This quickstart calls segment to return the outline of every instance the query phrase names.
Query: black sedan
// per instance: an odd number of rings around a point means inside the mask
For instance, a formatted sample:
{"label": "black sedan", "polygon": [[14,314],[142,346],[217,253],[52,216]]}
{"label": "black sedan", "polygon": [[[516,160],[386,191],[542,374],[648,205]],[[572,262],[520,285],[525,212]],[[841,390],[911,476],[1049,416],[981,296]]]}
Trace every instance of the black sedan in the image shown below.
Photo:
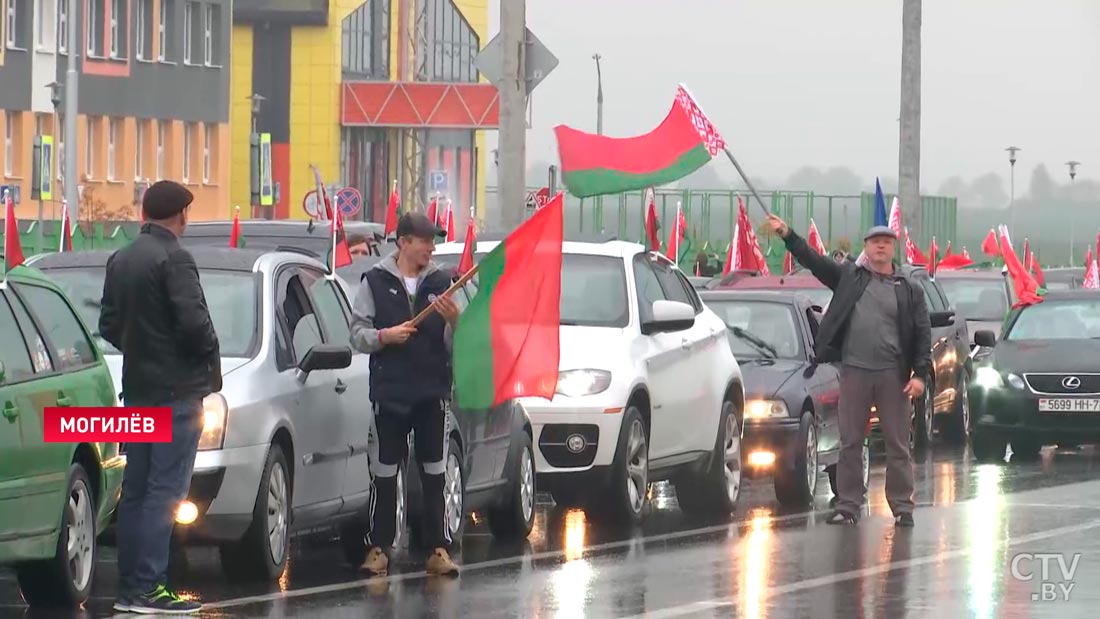
{"label": "black sedan", "polygon": [[970,392],[974,426],[972,439],[975,456],[982,461],[998,461],[1004,458],[1006,444],[1011,444],[1013,454],[1024,458],[1035,456],[1044,444],[1077,444],[1100,441],[1100,339],[1100,292],[1081,289],[1048,292],[1041,303],[1012,310],[1006,319],[1001,342],[990,330],[980,331],[974,336],[978,345],[993,347],[993,352],[978,365]]}
{"label": "black sedan", "polygon": [[[823,467],[828,473],[835,494],[835,468],[840,448],[838,423],[839,381],[838,369],[832,364],[818,364],[813,359],[814,335],[817,329],[819,310],[808,297],[793,291],[735,290],[711,290],[700,293],[706,305],[726,321],[730,345],[740,365],[745,385],[745,422],[743,449],[748,455],[748,476],[773,476],[776,497],[782,504],[806,504],[816,492],[818,474]],[[865,480],[869,470],[867,448],[863,451]]]}

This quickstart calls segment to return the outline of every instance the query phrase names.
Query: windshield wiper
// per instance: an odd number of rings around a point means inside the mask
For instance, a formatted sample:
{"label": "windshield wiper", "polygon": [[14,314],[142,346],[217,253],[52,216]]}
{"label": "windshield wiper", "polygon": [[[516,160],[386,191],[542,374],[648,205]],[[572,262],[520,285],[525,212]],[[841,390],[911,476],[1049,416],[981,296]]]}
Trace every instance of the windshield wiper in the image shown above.
{"label": "windshield wiper", "polygon": [[730,326],[729,329],[734,335],[741,339],[750,343],[760,351],[769,354],[772,359],[779,357],[774,347],[763,340],[759,337],[737,326]]}

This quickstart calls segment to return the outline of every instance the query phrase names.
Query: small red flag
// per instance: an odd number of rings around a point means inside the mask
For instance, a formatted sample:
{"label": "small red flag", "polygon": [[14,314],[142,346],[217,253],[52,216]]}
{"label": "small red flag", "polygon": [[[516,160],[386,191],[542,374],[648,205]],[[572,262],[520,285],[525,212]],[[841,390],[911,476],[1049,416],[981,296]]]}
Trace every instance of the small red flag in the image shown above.
{"label": "small red flag", "polygon": [[234,248],[239,248],[242,246],[241,229],[239,215],[240,209],[237,205],[235,212],[231,230],[231,235],[229,241],[229,247]]}
{"label": "small red flag", "polygon": [[678,265],[681,240],[685,239],[687,223],[680,204],[678,203],[677,207],[676,218],[670,234],[667,251],[667,257]]}
{"label": "small red flag", "polygon": [[400,198],[397,189],[397,182],[395,179],[389,201],[387,207],[384,225],[384,235],[387,236],[397,231],[398,209],[400,202]]}
{"label": "small red flag", "polygon": [[647,199],[647,210],[645,222],[645,229],[650,251],[659,252],[661,243],[659,237],[659,222],[657,216],[655,204],[655,193],[653,188],[649,188],[646,193]]}
{"label": "small red flag", "polygon": [[66,202],[62,201],[62,207],[63,215],[61,227],[61,232],[59,248],[59,252],[72,252],[72,237],[71,222]]}
{"label": "small red flag", "polygon": [[438,193],[431,201],[428,206],[425,215],[426,213],[427,218],[437,225],[439,225],[441,220],[438,211]]}
{"label": "small red flag", "polygon": [[794,264],[793,255],[788,251],[785,253],[783,269],[784,274],[791,274],[794,270]]}
{"label": "small red flag", "polygon": [[331,221],[331,227],[333,243],[332,247],[331,268],[331,272],[335,273],[336,269],[352,264],[352,258],[346,238],[341,212],[337,209],[333,211],[334,217]]}
{"label": "small red flag", "polygon": [[476,244],[476,226],[474,210],[471,206],[465,238],[463,251],[457,269],[458,275],[463,275],[469,271],[474,265],[474,256]]}
{"label": "small red flag", "polygon": [[1014,250],[1009,239],[1008,230],[1002,225],[1001,230],[1001,246],[1005,263],[1010,279],[1012,280],[1017,300],[1013,307],[1019,307],[1042,302],[1042,297],[1037,294],[1038,285],[1034,278],[1025,270]]}
{"label": "small red flag", "polygon": [[[1092,248],[1089,248],[1086,257],[1086,271],[1084,280],[1082,287],[1086,289],[1100,289],[1100,270],[1098,267],[1097,261],[1094,257]],[[1100,249],[1097,254],[1100,255]]]}
{"label": "small red flag", "polygon": [[21,245],[19,231],[15,215],[14,206],[9,190],[5,190],[3,198],[6,205],[4,245],[5,274],[14,268],[24,263],[24,256]]}
{"label": "small red flag", "polygon": [[982,252],[989,256],[995,257],[1001,255],[996,234],[992,227],[983,241],[981,247]]}
{"label": "small red flag", "polygon": [[827,252],[826,248],[820,233],[813,219],[811,217],[807,239],[807,243],[812,247],[817,250],[820,255],[825,255]]}
{"label": "small red flag", "polygon": [[454,242],[456,238],[452,205],[451,201],[448,199],[447,207],[443,214],[440,222],[438,222],[446,232],[446,242]]}

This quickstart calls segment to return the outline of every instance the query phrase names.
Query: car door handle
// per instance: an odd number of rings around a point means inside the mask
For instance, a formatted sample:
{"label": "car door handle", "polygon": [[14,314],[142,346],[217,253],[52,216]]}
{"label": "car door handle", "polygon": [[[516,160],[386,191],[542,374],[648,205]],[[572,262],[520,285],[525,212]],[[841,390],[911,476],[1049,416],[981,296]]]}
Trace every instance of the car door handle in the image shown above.
{"label": "car door handle", "polygon": [[338,379],[335,386],[335,391],[340,394],[344,393],[347,389],[347,384],[340,379]]}
{"label": "car door handle", "polygon": [[681,348],[685,349],[686,350],[690,348],[691,348],[692,344],[687,338],[683,338],[681,341]]}
{"label": "car door handle", "polygon": [[13,402],[9,401],[5,403],[2,413],[5,418],[10,422],[14,423],[19,415],[19,409]]}
{"label": "car door handle", "polygon": [[71,401],[69,397],[65,395],[64,391],[59,391],[57,395],[56,405],[60,407],[66,407],[71,406]]}

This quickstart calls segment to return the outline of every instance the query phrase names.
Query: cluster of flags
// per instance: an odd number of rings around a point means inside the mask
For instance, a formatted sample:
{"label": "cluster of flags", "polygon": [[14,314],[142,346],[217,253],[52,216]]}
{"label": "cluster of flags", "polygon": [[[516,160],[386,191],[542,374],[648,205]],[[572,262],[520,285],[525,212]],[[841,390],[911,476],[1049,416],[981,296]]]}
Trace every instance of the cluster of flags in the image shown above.
{"label": "cluster of flags", "polygon": [[1100,233],[1098,233],[1096,243],[1096,254],[1093,253],[1093,249],[1091,246],[1087,251],[1085,264],[1086,270],[1083,287],[1089,289],[1100,289]]}
{"label": "cluster of flags", "polygon": [[[1012,307],[1019,307],[1042,302],[1041,290],[1041,283],[1042,273],[1026,241],[1024,249],[1026,259],[1022,262],[1016,253],[1007,226],[999,225],[996,230],[992,229],[983,242],[982,251],[989,256],[1003,259],[1015,292],[1016,301]],[[1038,268],[1038,279],[1034,272]]]}

